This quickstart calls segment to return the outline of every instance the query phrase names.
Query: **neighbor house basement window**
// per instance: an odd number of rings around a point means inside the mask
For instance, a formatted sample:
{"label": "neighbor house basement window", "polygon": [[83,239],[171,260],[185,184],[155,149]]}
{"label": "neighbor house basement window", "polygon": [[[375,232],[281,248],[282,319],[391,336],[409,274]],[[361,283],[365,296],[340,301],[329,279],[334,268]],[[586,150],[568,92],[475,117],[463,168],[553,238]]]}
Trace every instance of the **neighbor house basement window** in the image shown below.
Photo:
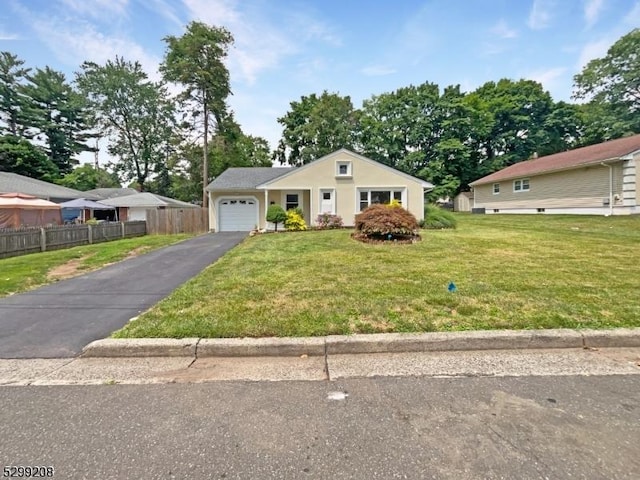
{"label": "neighbor house basement window", "polygon": [[521,180],[515,180],[513,184],[513,188],[514,192],[529,191],[529,179],[523,179]]}
{"label": "neighbor house basement window", "polygon": [[494,183],[493,186],[493,194],[499,194],[500,192],[500,184],[498,183]]}
{"label": "neighbor house basement window", "polygon": [[380,190],[376,189],[366,190],[361,189],[359,193],[359,206],[361,211],[373,204],[389,204],[393,198],[401,204],[402,204],[402,190]]}

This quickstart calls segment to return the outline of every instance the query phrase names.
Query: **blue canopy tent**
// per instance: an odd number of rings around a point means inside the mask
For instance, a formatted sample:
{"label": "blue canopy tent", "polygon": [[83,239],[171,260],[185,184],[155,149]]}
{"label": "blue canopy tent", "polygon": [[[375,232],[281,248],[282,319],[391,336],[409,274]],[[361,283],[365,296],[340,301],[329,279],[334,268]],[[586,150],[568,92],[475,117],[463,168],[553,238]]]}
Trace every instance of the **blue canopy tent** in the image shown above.
{"label": "blue canopy tent", "polygon": [[93,211],[97,210],[100,211],[110,210],[115,211],[115,207],[110,206],[102,203],[82,198],[80,198],[61,203],[63,222],[71,221],[77,218],[84,222],[86,221],[85,214],[86,210],[90,211],[90,219],[93,215]]}

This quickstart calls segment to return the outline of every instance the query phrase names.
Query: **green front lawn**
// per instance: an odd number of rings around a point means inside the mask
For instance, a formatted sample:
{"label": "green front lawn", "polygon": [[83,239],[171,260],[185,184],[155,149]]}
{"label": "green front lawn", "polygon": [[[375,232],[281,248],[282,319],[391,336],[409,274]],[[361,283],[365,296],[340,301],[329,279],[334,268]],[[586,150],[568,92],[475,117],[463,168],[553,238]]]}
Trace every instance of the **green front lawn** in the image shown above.
{"label": "green front lawn", "polygon": [[[114,336],[119,337],[214,337],[311,336],[354,333],[443,331],[476,329],[603,328],[640,325],[640,265],[640,217],[603,217],[458,215],[458,230],[422,231],[423,242],[409,245],[369,245],[351,240],[349,231],[317,231],[261,235],[247,240]],[[454,294],[446,289],[452,280],[458,289]]]}
{"label": "green front lawn", "polygon": [[90,271],[121,260],[129,256],[138,255],[188,238],[192,235],[182,234],[180,235],[150,235],[90,245],[80,246],[72,248],[0,259],[0,297],[29,290],[42,285]]}

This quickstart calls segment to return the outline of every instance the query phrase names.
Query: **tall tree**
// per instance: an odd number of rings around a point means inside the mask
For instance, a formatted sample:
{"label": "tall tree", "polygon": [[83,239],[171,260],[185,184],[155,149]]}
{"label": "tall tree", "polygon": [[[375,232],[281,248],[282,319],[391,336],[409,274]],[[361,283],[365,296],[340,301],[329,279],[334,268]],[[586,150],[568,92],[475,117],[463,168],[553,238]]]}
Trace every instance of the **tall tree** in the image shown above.
{"label": "tall tree", "polygon": [[182,37],[168,36],[163,39],[167,45],[164,61],[160,69],[167,81],[180,83],[186,88],[181,97],[184,101],[196,103],[203,120],[203,159],[202,164],[203,172],[202,205],[206,208],[208,199],[206,188],[209,180],[208,163],[209,119],[212,114],[219,127],[226,112],[226,99],[231,94],[228,68],[223,64],[229,48],[233,43],[233,38],[230,32],[222,27],[209,26],[200,22],[191,22]]}
{"label": "tall tree", "polygon": [[125,180],[134,180],[143,191],[148,178],[157,170],[157,164],[165,161],[165,152],[172,139],[175,109],[170,97],[164,86],[150,81],[138,62],[132,63],[116,56],[115,61],[108,61],[103,66],[86,61],[82,66],[82,72],[77,75],[77,83],[91,102],[95,121],[102,134],[110,139],[108,151],[118,159],[113,165],[114,170],[122,175]]}
{"label": "tall tree", "polygon": [[95,151],[85,143],[91,138],[86,120],[88,114],[86,98],[74,90],[67,82],[64,74],[54,70],[47,66],[43,69],[38,68],[33,75],[27,75],[28,83],[21,88],[22,92],[28,99],[23,115],[26,123],[37,131],[35,137],[46,145],[45,150],[52,162],[56,164],[61,174],[69,173],[79,162],[74,156],[84,151]]}
{"label": "tall tree", "polygon": [[20,91],[21,86],[30,70],[31,69],[23,67],[25,62],[9,52],[3,51],[0,54],[0,133],[8,133],[15,136],[23,136],[24,129],[21,124],[20,119],[21,111],[24,106],[24,98]]}
{"label": "tall tree", "polygon": [[51,182],[60,176],[56,166],[41,149],[25,139],[14,135],[5,135],[0,137],[0,171],[10,172],[15,173],[36,179]]}
{"label": "tall tree", "polygon": [[358,113],[354,109],[350,97],[324,91],[319,97],[315,94],[307,96],[302,96],[299,102],[290,102],[290,111],[277,120],[284,127],[282,136],[274,156],[280,163],[295,166],[303,165],[341,148],[355,149],[357,135]]}
{"label": "tall tree", "polygon": [[591,103],[603,107],[611,115],[624,123],[624,129],[621,124],[615,129],[604,133],[607,138],[615,138],[625,133],[631,133],[640,132],[640,54],[640,29],[636,28],[622,37],[610,47],[605,57],[592,60],[574,78],[574,97],[578,99],[591,99]]}

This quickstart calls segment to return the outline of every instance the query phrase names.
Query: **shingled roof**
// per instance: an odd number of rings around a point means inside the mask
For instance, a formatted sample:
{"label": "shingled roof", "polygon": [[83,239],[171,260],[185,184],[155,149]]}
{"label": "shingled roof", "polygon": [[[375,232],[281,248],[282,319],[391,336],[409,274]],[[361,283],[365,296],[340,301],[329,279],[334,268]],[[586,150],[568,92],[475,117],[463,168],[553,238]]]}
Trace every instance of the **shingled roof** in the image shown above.
{"label": "shingled roof", "polygon": [[517,163],[470,183],[471,186],[494,183],[499,181],[536,175],[569,169],[590,164],[619,159],[632,153],[640,151],[640,134],[633,136],[612,140],[602,143],[542,157]]}
{"label": "shingled roof", "polygon": [[17,192],[35,196],[44,199],[67,200],[79,198],[85,198],[93,200],[99,199],[95,195],[43,181],[10,172],[0,172],[0,193],[6,193]]}
{"label": "shingled roof", "polygon": [[281,167],[277,168],[265,167],[237,167],[227,169],[207,186],[208,191],[248,190],[254,189],[261,184],[275,179],[291,171],[294,167]]}

